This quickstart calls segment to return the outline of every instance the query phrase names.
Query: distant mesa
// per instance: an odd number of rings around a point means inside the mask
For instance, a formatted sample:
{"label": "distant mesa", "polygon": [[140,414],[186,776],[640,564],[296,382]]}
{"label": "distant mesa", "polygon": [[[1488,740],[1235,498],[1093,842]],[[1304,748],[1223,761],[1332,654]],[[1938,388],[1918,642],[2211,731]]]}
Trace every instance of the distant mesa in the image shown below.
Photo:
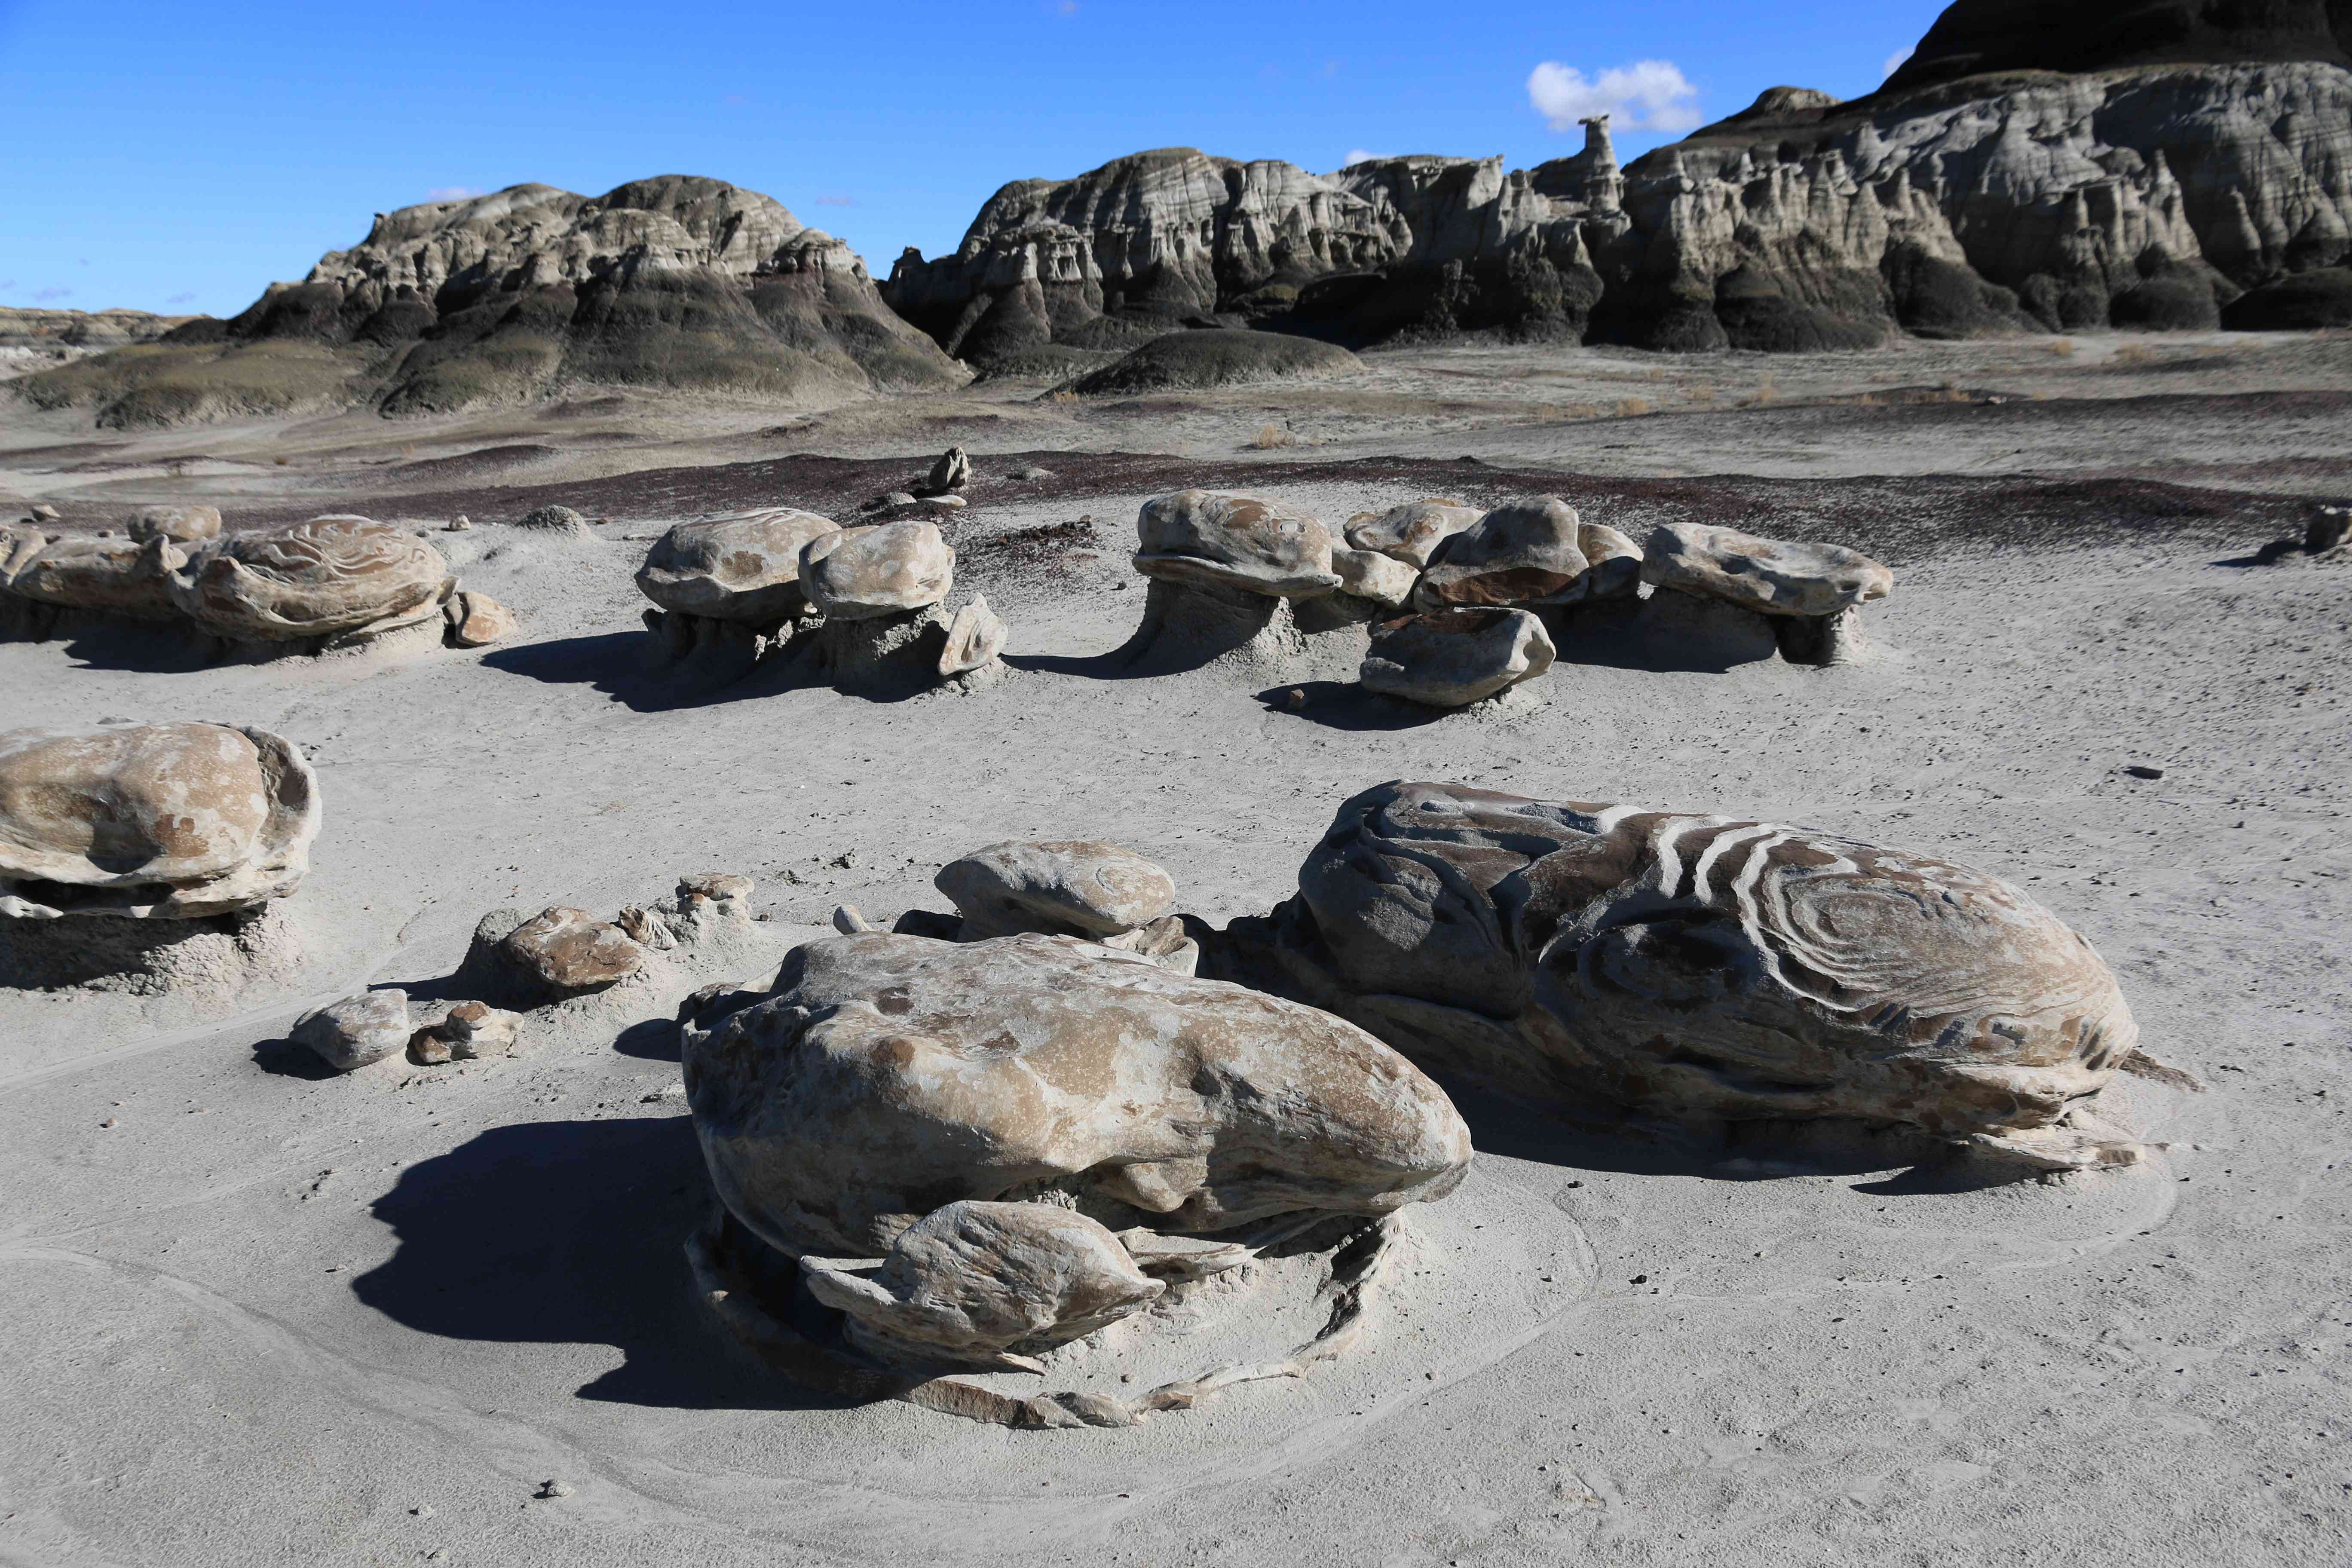
{"label": "distant mesa", "polygon": [[2352,67],[2352,0],[2241,0],[2217,5],[2209,0],[2132,0],[2121,5],[2053,5],[2043,0],[1961,0],[1946,10],[1884,89],[1891,93],[1976,76],[2024,71],[2076,73],[2150,65],[2318,62]]}
{"label": "distant mesa", "polygon": [[236,318],[188,321],[132,355],[103,355],[20,380],[18,391],[38,406],[92,406],[102,427],[135,427],[349,406],[373,406],[388,415],[430,414],[530,401],[582,385],[622,385],[821,405],[888,391],[931,391],[960,385],[969,375],[887,309],[856,255],[766,196],[708,178],[665,176],[627,184],[593,199],[536,184],[379,215],[361,246],[324,256],[301,284],[277,284]]}

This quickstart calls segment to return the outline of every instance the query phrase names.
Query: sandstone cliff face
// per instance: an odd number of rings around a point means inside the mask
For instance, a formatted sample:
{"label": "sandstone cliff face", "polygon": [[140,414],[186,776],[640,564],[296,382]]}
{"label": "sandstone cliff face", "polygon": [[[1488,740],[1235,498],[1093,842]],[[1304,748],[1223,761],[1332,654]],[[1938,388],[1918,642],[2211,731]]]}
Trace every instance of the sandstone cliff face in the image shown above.
{"label": "sandstone cliff face", "polygon": [[1019,181],[992,197],[954,255],[929,261],[910,250],[895,266],[885,297],[950,351],[978,362],[1052,343],[1095,348],[1211,320],[1298,331],[1357,345],[1464,332],[1605,339],[1673,350],[1866,348],[1898,329],[1937,336],[2031,328],[2210,327],[2240,292],[2286,274],[2338,266],[2352,248],[2352,73],[2332,63],[2154,66],[1934,84],[1846,105],[1806,89],[1773,89],[1747,111],[1621,169],[1604,121],[1591,124],[1583,153],[1523,172],[1492,160],[1400,157],[1319,176],[1281,163],[1240,163],[1179,148],[1125,158],[1070,181]]}
{"label": "sandstone cliff face", "polygon": [[432,413],[532,398],[583,384],[652,386],[807,403],[960,384],[967,374],[886,307],[858,257],[766,196],[705,178],[667,176],[628,184],[594,199],[537,184],[380,215],[360,246],[325,255],[302,283],[275,285],[236,319],[190,322],[134,360],[109,355],[20,383],[23,395],[42,405],[95,404],[105,425],[167,424],[222,416],[371,402],[387,414]]}

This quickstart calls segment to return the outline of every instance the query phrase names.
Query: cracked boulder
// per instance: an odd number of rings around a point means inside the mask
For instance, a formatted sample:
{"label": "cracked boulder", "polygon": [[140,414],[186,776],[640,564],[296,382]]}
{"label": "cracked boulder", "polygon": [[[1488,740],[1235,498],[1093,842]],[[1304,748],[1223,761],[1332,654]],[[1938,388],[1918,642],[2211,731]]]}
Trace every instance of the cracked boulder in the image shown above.
{"label": "cracked boulder", "polygon": [[337,1072],[349,1072],[397,1054],[408,1047],[412,1034],[406,994],[398,988],[371,991],[304,1014],[290,1029],[289,1038],[308,1048]]}
{"label": "cracked boulder", "polygon": [[1347,542],[1354,548],[1386,555],[1418,572],[1428,565],[1435,551],[1449,538],[1475,525],[1485,514],[1482,509],[1441,498],[1404,504],[1379,513],[1360,513],[1351,518],[1344,531]]}
{"label": "cracked boulder", "polygon": [[173,601],[203,629],[231,642],[270,643],[376,635],[432,618],[455,585],[446,561],[429,543],[406,529],[357,516],[324,516],[281,530],[223,535],[191,552],[170,584]]}
{"label": "cracked boulder", "polygon": [[941,603],[952,588],[955,554],[934,522],[908,520],[877,525],[821,531],[806,545],[800,558],[800,581],[810,603],[831,621],[850,621],[907,615]]}
{"label": "cracked boulder", "polygon": [[935,876],[934,886],[950,899],[962,918],[963,940],[979,940],[1024,932],[1070,935],[1095,941],[1131,932],[1170,913],[1176,896],[1175,883],[1166,871],[1135,852],[1112,844],[1090,841],[1012,842],[989,847],[947,865]]}
{"label": "cracked boulder", "polygon": [[1139,551],[1132,559],[1138,573],[1180,584],[1226,588],[1269,598],[1300,599],[1328,595],[1341,585],[1332,562],[1332,541],[1326,526],[1311,514],[1282,503],[1240,495],[1189,489],[1148,500],[1139,515]]}
{"label": "cracked boulder", "polygon": [[1769,823],[1574,802],[1549,803],[1457,784],[1391,783],[1349,799],[1299,871],[1299,892],[1268,921],[1235,922],[1236,952],[1257,944],[1297,994],[1346,1014],[1418,1061],[1547,1098],[1601,1099],[1652,1114],[1738,1121],[1842,1118],[1912,1126],[1947,1139],[2047,1147],[2059,1165],[2105,1162],[2113,1152],[2073,1131],[2074,1111],[2136,1054],[2137,1027],[2113,973],[2088,942],[2011,885],[1941,859]]}
{"label": "cracked boulder", "polygon": [[1554,662],[1556,649],[1540,619],[1527,611],[1504,608],[1452,608],[1391,619],[1376,626],[1358,678],[1365,689],[1441,710],[1465,707],[1545,674]]}
{"label": "cracked boulder", "polygon": [[169,622],[180,618],[172,594],[172,573],[179,560],[169,539],[155,538],[143,542],[109,538],[68,537],[43,542],[10,573],[7,590],[19,597],[48,605],[139,621]]}
{"label": "cracked boulder", "polygon": [[1442,1091],[1401,1057],[1356,1026],[1318,1010],[1237,986],[1179,975],[1142,960],[1069,938],[1026,934],[966,944],[869,931],[812,942],[793,952],[766,997],[705,998],[682,1025],[683,1070],[697,1131],[719,1195],[730,1213],[766,1243],[793,1256],[879,1257],[923,1216],[958,1201],[1015,1201],[1053,1194],[1104,1223],[1182,1231],[1221,1230],[1293,1211],[1377,1215],[1453,1191],[1471,1159],[1469,1131]]}
{"label": "cracked boulder", "polygon": [[767,628],[808,613],[809,603],[800,574],[802,552],[819,536],[840,531],[837,524],[824,516],[791,508],[765,508],[704,518],[671,527],[650,549],[635,579],[642,593],[662,610]]}
{"label": "cracked boulder", "polygon": [[1481,606],[1554,606],[1633,594],[1640,575],[1640,556],[1631,541],[1612,528],[1583,522],[1575,510],[1554,497],[1493,509],[1469,528],[1448,536],[1436,548],[1413,593],[1413,605],[1422,610]]}
{"label": "cracked boulder", "polygon": [[294,744],[268,731],[199,721],[89,730],[21,730],[0,734],[0,917],[43,920],[83,914],[184,921],[251,910],[294,893],[308,868],[308,853],[320,822],[317,779]]}

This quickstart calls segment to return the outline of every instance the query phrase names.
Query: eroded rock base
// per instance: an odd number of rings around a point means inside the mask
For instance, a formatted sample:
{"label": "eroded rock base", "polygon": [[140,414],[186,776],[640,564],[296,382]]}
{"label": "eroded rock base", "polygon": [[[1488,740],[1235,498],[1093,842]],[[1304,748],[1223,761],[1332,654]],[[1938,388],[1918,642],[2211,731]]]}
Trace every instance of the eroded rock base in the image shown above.
{"label": "eroded rock base", "polygon": [[82,989],[144,996],[226,994],[291,973],[303,954],[296,925],[280,902],[257,910],[186,920],[156,920],[109,915],[80,915],[51,920],[0,919],[0,987],[31,990]]}
{"label": "eroded rock base", "polygon": [[1276,598],[1216,585],[1182,584],[1150,578],[1141,624],[1119,655],[1137,674],[1177,673],[1215,665],[1269,680],[1316,676],[1351,679],[1369,645],[1368,626],[1381,607],[1351,595],[1336,594],[1303,600]]}

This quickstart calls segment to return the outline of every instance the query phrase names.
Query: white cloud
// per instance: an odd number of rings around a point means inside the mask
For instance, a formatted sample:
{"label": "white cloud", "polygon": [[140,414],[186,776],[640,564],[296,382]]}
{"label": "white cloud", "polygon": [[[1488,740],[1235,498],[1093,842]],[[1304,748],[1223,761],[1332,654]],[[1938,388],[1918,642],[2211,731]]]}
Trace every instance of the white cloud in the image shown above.
{"label": "white cloud", "polygon": [[1359,163],[1380,161],[1387,155],[1359,149],[1349,151],[1343,161],[1342,167],[1349,167]]}
{"label": "white cloud", "polygon": [[428,202],[439,202],[468,199],[484,195],[485,191],[461,185],[431,188],[425,195]]}
{"label": "white cloud", "polygon": [[1535,68],[1527,83],[1530,101],[1556,131],[1568,131],[1584,118],[1607,112],[1615,118],[1618,129],[1685,132],[1704,122],[1696,105],[1698,90],[1671,61],[1647,60],[1605,69],[1590,80],[1579,69],[1546,60]]}
{"label": "white cloud", "polygon": [[823,195],[814,198],[815,205],[822,206],[839,207],[853,207],[858,205],[856,198],[848,195]]}
{"label": "white cloud", "polygon": [[1909,60],[1916,52],[1916,47],[1906,47],[1885,59],[1882,79],[1892,77],[1897,69]]}

